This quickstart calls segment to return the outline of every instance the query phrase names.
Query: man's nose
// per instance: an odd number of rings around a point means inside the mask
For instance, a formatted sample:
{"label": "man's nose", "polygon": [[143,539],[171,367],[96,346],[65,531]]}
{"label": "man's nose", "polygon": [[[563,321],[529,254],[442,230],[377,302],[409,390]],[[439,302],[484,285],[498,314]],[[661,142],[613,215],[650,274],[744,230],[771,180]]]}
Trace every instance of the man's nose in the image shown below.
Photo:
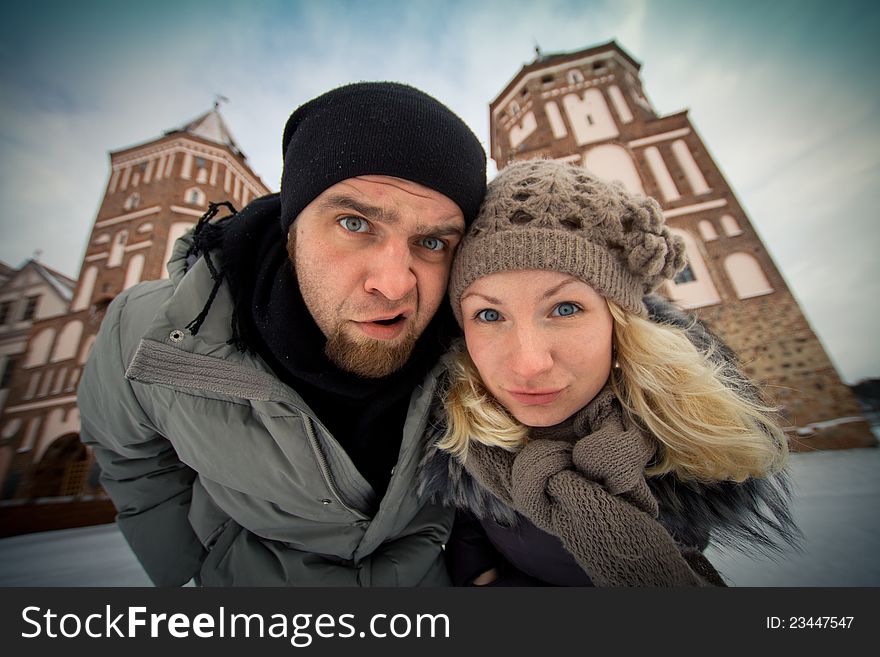
{"label": "man's nose", "polygon": [[401,300],[408,296],[416,286],[417,279],[412,269],[412,255],[408,245],[389,240],[374,256],[368,266],[369,272],[364,285],[367,292],[371,294],[377,293],[392,301]]}

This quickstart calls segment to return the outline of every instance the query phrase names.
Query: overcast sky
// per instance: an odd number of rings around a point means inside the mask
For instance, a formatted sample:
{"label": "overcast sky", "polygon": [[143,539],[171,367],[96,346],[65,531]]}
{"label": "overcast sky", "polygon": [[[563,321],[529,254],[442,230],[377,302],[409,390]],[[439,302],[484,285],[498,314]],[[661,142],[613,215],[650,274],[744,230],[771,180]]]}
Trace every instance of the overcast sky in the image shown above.
{"label": "overcast sky", "polygon": [[216,93],[231,99],[220,110],[252,166],[270,188],[278,190],[281,169],[280,138],[285,119],[297,105],[336,85],[359,80],[395,80],[412,84],[438,97],[467,120],[488,149],[488,104],[533,56],[536,41],[544,52],[574,51],[614,39],[641,63],[645,89],[660,115],[686,109],[845,380],[880,376],[878,246],[880,242],[880,76],[873,70],[880,58],[880,10],[875,2],[622,0],[515,2],[341,1],[153,2],[30,2],[6,8],[0,30],[0,260],[17,267],[38,248],[44,263],[77,277],[89,231],[109,176],[108,152],[155,138],[208,110]]}

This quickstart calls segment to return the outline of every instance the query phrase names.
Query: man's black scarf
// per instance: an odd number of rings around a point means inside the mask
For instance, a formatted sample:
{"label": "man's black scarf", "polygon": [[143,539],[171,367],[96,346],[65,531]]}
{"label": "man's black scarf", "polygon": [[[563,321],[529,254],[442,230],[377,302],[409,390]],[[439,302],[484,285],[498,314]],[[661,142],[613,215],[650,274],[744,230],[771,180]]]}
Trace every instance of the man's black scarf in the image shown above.
{"label": "man's black scarf", "polygon": [[315,323],[303,300],[286,249],[287,236],[282,233],[279,224],[280,200],[277,194],[255,200],[237,214],[212,224],[206,222],[197,232],[194,252],[198,255],[220,248],[220,260],[216,275],[227,280],[234,304],[232,341],[241,349],[258,353],[281,380],[296,390],[344,448],[358,469],[376,491],[378,500],[385,491],[397,459],[411,394],[445,350],[457,329],[448,304],[444,304],[416,344],[412,356],[402,369],[384,378],[368,379],[341,370],[328,360],[324,353],[326,338]]}

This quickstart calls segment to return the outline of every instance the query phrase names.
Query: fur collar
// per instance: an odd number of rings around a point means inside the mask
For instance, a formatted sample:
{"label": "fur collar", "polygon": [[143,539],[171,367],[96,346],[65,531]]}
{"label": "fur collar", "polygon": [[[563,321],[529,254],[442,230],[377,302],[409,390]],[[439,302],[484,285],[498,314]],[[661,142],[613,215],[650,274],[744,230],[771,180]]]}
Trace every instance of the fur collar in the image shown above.
{"label": "fur collar", "polygon": [[[767,478],[751,479],[741,483],[723,482],[708,484],[681,481],[673,475],[652,477],[647,480],[660,508],[659,520],[679,544],[704,549],[710,541],[716,548],[743,551],[756,549],[769,554],[781,552],[787,546],[798,546],[802,537],[794,522],[789,508],[790,488],[787,474],[781,473]],[[513,510],[478,484],[467,472],[459,461],[435,446],[444,429],[443,408],[437,403],[434,410],[426,448],[419,470],[419,495],[445,505],[468,510],[480,518],[490,518],[508,527],[516,523],[516,515]],[[741,372],[735,354],[703,324],[661,297],[649,294],[644,299],[652,321],[674,325],[685,330],[692,343],[712,356],[748,395],[758,399],[761,393]]]}

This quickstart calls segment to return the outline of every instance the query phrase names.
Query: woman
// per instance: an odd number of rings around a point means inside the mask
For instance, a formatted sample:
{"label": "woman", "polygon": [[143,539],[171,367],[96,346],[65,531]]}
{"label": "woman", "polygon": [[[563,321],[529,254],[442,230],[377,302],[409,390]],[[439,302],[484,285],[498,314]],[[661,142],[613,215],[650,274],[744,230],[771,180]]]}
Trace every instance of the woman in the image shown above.
{"label": "woman", "polygon": [[425,458],[423,487],[427,493],[459,508],[459,519],[447,549],[452,578],[464,584],[648,586],[724,584],[702,553],[710,535],[722,545],[738,545],[749,539],[759,547],[773,547],[772,535],[792,543],[798,536],[786,507],[787,491],[779,474],[787,457],[787,440],[757,391],[738,370],[733,355],[703,327],[658,297],[645,296],[685,267],[684,243],[668,231],[657,203],[591,178],[582,168],[553,161],[532,160],[508,165],[490,185],[484,205],[458,252],[451,276],[449,297],[467,346],[452,355],[439,438]]}

